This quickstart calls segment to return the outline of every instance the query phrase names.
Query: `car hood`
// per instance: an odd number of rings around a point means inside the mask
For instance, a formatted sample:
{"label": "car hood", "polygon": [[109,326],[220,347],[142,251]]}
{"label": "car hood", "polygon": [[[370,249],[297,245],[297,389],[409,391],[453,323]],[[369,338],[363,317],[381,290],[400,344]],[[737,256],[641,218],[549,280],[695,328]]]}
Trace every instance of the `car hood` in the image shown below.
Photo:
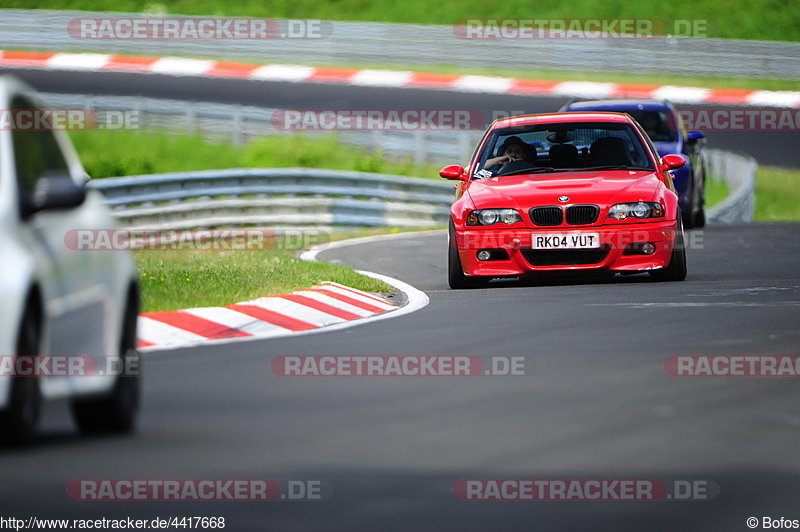
{"label": "car hood", "polygon": [[[523,210],[536,206],[578,204],[596,204],[600,206],[621,202],[640,201],[652,201],[664,185],[652,171],[602,171],[592,172],[524,175],[498,177],[472,181],[467,192],[476,208],[515,208]],[[567,201],[558,201],[560,196],[569,196]]]}

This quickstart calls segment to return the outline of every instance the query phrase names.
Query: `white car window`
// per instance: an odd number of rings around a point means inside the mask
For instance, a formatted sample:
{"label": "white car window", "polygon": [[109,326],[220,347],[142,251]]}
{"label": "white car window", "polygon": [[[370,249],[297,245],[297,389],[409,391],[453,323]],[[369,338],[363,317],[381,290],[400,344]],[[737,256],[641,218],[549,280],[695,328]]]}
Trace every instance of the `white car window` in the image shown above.
{"label": "white car window", "polygon": [[[46,129],[38,130],[23,130],[17,129],[12,132],[12,139],[14,150],[15,165],[20,193],[21,211],[25,216],[32,204],[32,196],[38,180],[44,176],[55,173],[69,174],[68,166],[52,131]],[[36,107],[28,100],[18,96],[12,102],[12,109],[16,111],[25,110],[32,110]]]}

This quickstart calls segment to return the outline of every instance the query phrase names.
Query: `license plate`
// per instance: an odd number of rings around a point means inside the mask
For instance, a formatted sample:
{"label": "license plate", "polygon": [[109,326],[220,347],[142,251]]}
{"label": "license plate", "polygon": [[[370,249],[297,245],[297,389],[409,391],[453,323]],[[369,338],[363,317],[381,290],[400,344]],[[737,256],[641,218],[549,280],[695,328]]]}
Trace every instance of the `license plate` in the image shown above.
{"label": "license plate", "polygon": [[600,248],[600,233],[535,233],[531,235],[533,249],[575,249]]}

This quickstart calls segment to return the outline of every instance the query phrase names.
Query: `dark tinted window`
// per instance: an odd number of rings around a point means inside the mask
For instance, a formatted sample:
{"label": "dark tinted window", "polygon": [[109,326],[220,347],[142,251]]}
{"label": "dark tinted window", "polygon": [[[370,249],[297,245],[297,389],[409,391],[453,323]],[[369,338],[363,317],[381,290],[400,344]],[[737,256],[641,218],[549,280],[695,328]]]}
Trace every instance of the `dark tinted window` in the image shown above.
{"label": "dark tinted window", "polygon": [[[23,214],[30,208],[33,193],[37,182],[41,177],[57,173],[62,174],[68,173],[68,167],[54,136],[51,130],[39,130],[15,128],[12,132],[12,138],[15,161],[15,166],[19,184],[21,207]],[[12,112],[29,111],[35,111],[35,107],[27,98],[17,97],[12,102]]]}
{"label": "dark tinted window", "polygon": [[[494,131],[488,141],[481,157],[478,169],[482,168],[487,159],[499,156],[505,140],[513,136],[518,137],[536,151],[535,166],[579,169],[599,165],[610,164],[612,160],[634,168],[653,170],[654,166],[649,155],[649,151],[634,127],[625,123],[593,122],[549,124],[503,128]],[[555,164],[551,157],[554,146],[565,146],[573,153],[572,164]],[[609,137],[617,138],[619,141],[600,141]],[[605,151],[605,157],[598,157],[601,150]],[[619,153],[607,153],[614,150]]]}
{"label": "dark tinted window", "polygon": [[678,138],[678,127],[671,112],[667,110],[638,110],[633,110],[627,111],[644,129],[653,141],[660,141],[675,142]]}

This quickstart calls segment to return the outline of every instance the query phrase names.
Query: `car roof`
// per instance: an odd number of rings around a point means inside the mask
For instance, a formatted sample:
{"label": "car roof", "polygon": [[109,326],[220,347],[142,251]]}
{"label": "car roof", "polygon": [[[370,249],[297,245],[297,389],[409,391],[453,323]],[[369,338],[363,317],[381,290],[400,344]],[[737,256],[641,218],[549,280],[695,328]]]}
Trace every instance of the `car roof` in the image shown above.
{"label": "car roof", "polygon": [[580,113],[571,112],[567,113],[559,113],[537,114],[509,117],[496,120],[492,125],[492,129],[539,124],[564,124],[578,122],[631,123],[632,119],[627,114],[611,112],[582,112]]}
{"label": "car roof", "polygon": [[672,109],[671,102],[664,100],[640,99],[617,99],[615,100],[595,100],[572,102],[564,106],[562,110],[576,111],[607,110],[629,110],[633,109],[640,110],[655,110]]}
{"label": "car roof", "polygon": [[35,100],[38,99],[31,93],[33,92],[30,87],[12,75],[8,74],[0,75],[0,101],[6,102],[10,102],[13,96],[20,95],[24,95]]}

